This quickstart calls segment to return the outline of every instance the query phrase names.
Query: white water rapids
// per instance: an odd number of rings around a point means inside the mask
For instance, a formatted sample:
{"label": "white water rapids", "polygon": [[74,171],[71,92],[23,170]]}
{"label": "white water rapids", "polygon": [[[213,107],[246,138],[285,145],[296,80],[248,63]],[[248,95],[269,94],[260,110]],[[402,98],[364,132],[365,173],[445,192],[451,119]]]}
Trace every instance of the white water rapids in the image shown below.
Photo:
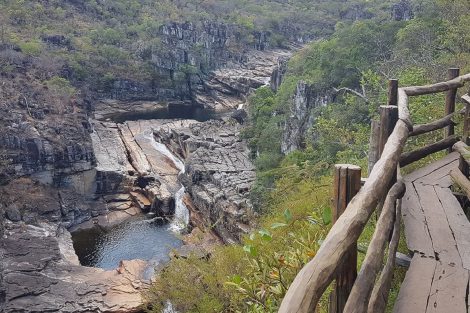
{"label": "white water rapids", "polygon": [[[175,203],[175,211],[173,220],[171,224],[170,229],[176,232],[179,232],[185,228],[186,228],[189,222],[189,211],[183,201],[183,197],[185,193],[185,189],[182,185],[174,195]],[[180,174],[185,173],[185,168],[184,163],[169,150],[166,145],[162,143],[155,140],[153,133],[152,131],[144,135],[145,138],[149,139],[152,145],[155,149],[157,151],[169,158],[180,172]]]}

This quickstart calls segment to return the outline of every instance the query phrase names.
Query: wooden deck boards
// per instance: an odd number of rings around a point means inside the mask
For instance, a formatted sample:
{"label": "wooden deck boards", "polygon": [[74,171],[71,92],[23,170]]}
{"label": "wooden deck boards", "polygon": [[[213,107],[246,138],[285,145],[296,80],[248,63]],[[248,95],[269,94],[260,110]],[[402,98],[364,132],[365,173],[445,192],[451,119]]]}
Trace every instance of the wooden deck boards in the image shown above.
{"label": "wooden deck boards", "polygon": [[415,252],[400,291],[394,307],[394,312],[399,313],[407,312],[460,313],[468,312],[468,293],[470,261],[470,223],[467,219],[458,201],[449,188],[452,183],[449,174],[450,170],[458,167],[458,153],[452,153],[447,156],[404,177],[407,189],[402,202],[402,215],[405,228],[405,233],[408,247]]}

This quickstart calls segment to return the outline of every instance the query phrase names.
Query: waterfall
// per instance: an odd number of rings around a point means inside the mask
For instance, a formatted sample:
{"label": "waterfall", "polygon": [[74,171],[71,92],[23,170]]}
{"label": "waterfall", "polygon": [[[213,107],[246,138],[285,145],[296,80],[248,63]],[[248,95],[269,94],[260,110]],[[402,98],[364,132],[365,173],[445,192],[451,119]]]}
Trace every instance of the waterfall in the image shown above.
{"label": "waterfall", "polygon": [[163,310],[162,313],[177,313],[177,312],[173,307],[172,303],[169,301],[167,301]]}
{"label": "waterfall", "polygon": [[[183,201],[183,197],[185,193],[185,189],[182,185],[174,195],[175,203],[175,211],[173,220],[171,223],[170,229],[176,232],[183,230],[189,223],[189,211]],[[160,142],[156,141],[153,135],[153,131],[144,135],[145,138],[149,139],[152,145],[156,150],[164,155],[169,158],[178,169],[180,173],[185,173],[185,167],[183,162],[170,151],[166,145]]]}
{"label": "waterfall", "polygon": [[185,173],[185,167],[183,162],[178,158],[168,149],[166,145],[156,141],[153,136],[153,134],[150,134],[147,138],[151,139],[151,143],[154,148],[161,153],[170,159],[178,169],[181,173]]}
{"label": "waterfall", "polygon": [[189,211],[183,201],[183,197],[185,192],[185,189],[183,185],[176,193],[175,196],[175,212],[173,220],[171,224],[171,229],[177,231],[179,231],[183,229],[188,225],[189,221]]}

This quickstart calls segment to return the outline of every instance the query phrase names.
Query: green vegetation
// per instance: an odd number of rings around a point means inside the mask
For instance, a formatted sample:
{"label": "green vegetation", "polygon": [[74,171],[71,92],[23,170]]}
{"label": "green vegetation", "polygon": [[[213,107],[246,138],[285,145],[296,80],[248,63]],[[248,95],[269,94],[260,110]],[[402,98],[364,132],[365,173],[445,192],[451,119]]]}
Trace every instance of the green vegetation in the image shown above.
{"label": "green vegetation", "polygon": [[95,87],[102,88],[100,77],[112,75],[115,79],[122,78],[139,81],[149,81],[164,88],[175,79],[176,89],[188,75],[210,70],[212,65],[206,63],[206,56],[210,53],[202,42],[197,45],[185,47],[188,53],[202,56],[196,68],[175,69],[175,77],[161,69],[156,68],[152,55],[157,55],[166,60],[175,51],[167,42],[163,43],[164,33],[175,31],[161,28],[165,25],[192,23],[189,29],[207,29],[210,34],[217,32],[213,25],[226,25],[228,35],[233,34],[237,40],[230,40],[226,48],[236,55],[247,46],[255,47],[262,33],[267,35],[269,45],[275,47],[285,46],[297,38],[309,39],[327,36],[333,32],[336,22],[342,18],[346,23],[358,17],[365,18],[385,16],[386,1],[355,0],[345,2],[341,0],[248,1],[244,0],[223,0],[219,1],[203,0],[165,0],[156,2],[151,0],[77,1],[62,1],[54,0],[44,1],[6,0],[0,2],[0,44],[13,44],[19,47],[25,56],[42,58],[39,63],[49,71],[46,59],[55,59],[55,64],[68,70],[61,74],[78,87],[85,86],[89,89]]}
{"label": "green vegetation", "polygon": [[[331,214],[329,210],[329,191],[331,182],[328,178],[318,179],[313,168],[299,169],[293,166],[277,183],[278,187],[272,197],[269,205],[271,213],[264,216],[260,222],[260,229],[244,239],[244,246],[219,246],[208,261],[195,258],[174,260],[160,275],[147,297],[154,306],[149,312],[159,312],[168,298],[178,310],[186,312],[275,312],[289,284],[307,261],[314,256],[323,238],[328,231],[331,220]],[[322,307],[326,307],[326,302],[322,301]]]}
{"label": "green vegetation", "polygon": [[[300,51],[290,60],[287,73],[278,91],[274,92],[266,87],[258,89],[251,97],[249,110],[250,122],[242,135],[248,140],[258,172],[257,182],[252,192],[252,200],[261,215],[258,230],[243,240],[241,246],[219,247],[208,261],[191,259],[172,262],[162,274],[150,294],[153,304],[168,298],[180,310],[190,312],[276,312],[284,294],[296,273],[315,253],[329,228],[330,216],[330,166],[335,163],[354,163],[366,170],[370,120],[377,117],[378,106],[386,103],[387,78],[398,78],[401,85],[417,85],[443,80],[447,67],[458,66],[466,73],[470,70],[468,21],[470,17],[470,9],[465,1],[427,0],[421,2],[413,20],[406,22],[396,22],[380,20],[358,21],[350,25],[338,23],[334,34],[330,38],[315,42]],[[289,115],[294,91],[299,80],[309,83],[319,95],[344,87],[353,89],[365,97],[359,97],[351,93],[337,93],[329,106],[316,108],[312,112],[313,123],[306,136],[305,149],[284,156],[280,151],[283,126]],[[410,103],[412,117],[415,123],[424,123],[442,116],[444,111],[443,94],[414,98]],[[183,302],[172,292],[178,286],[185,289],[186,274],[176,278],[172,273],[195,273],[194,262],[203,262],[210,270],[198,270],[197,279],[191,279],[199,293],[188,292]],[[396,268],[387,310],[391,312],[405,270]],[[411,139],[406,149],[410,150],[443,137],[441,131]],[[373,232],[375,222],[372,218],[359,240],[359,246],[367,246]],[[326,298],[319,303],[318,312],[326,312]],[[399,250],[406,253],[406,246],[402,235]],[[226,270],[222,264],[228,260],[230,265]],[[429,158],[411,166],[421,166]],[[210,277],[215,279],[211,282],[206,281]],[[360,253],[359,264],[363,257]],[[159,312],[156,304],[154,311]]]}
{"label": "green vegetation", "polygon": [[[18,47],[0,55],[0,70],[6,75],[27,64],[40,68],[34,75],[58,102],[67,104],[61,109],[72,112],[75,108],[65,101],[77,95],[79,88],[95,88],[99,91],[109,90],[118,78],[141,81],[149,81],[162,88],[174,88],[187,82],[190,76],[203,73],[211,68],[204,57],[207,53],[203,43],[194,44],[188,51],[201,56],[201,63],[196,66],[186,62],[168,73],[156,68],[156,58],[165,61],[172,52],[163,34],[163,25],[190,22],[196,29],[202,29],[208,21],[230,25],[236,34],[237,41],[231,41],[227,48],[233,54],[239,53],[244,47],[256,45],[261,32],[270,33],[269,44],[274,47],[286,46],[295,37],[315,40],[301,50],[291,59],[282,84],[277,92],[265,87],[259,89],[251,96],[249,109],[250,121],[243,133],[249,144],[257,171],[257,180],[252,192],[252,202],[260,216],[257,229],[239,245],[217,247],[208,260],[193,257],[173,260],[163,271],[147,295],[150,312],[159,312],[168,299],[179,312],[275,312],[292,280],[305,263],[313,257],[331,225],[330,191],[331,181],[331,165],[335,163],[355,163],[366,169],[370,120],[376,117],[378,107],[386,101],[386,83],[388,78],[399,78],[401,85],[423,84],[442,79],[448,66],[459,66],[464,73],[470,71],[470,8],[467,0],[416,0],[414,20],[397,22],[389,20],[390,1],[366,0],[294,0],[290,1],[208,0],[164,0],[156,2],[148,0],[80,1],[43,1],[5,0],[0,3],[0,44]],[[293,94],[300,79],[306,82],[317,97],[327,96],[331,99],[327,106],[319,106],[311,112],[311,125],[305,135],[304,149],[285,155],[280,152],[284,126],[290,115]],[[415,123],[424,123],[443,115],[443,99],[440,95],[415,98],[410,103],[411,113]],[[443,134],[438,132],[410,140],[409,149],[434,141]],[[360,246],[366,246],[375,227],[372,219],[360,239]],[[403,271],[397,271],[388,306],[396,296]],[[326,299],[322,299],[317,311],[326,312]],[[332,88],[354,90],[362,96]],[[401,250],[406,252],[402,241]]]}

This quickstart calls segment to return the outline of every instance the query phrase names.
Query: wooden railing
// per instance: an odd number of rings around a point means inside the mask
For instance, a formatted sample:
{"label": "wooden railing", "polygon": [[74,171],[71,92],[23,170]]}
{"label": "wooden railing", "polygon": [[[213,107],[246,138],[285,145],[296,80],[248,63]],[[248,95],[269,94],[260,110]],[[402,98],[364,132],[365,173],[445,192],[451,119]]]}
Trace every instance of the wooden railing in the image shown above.
{"label": "wooden railing", "polygon": [[[458,89],[470,80],[470,74],[458,76],[458,69],[449,69],[449,81],[429,85],[398,88],[398,81],[392,79],[389,84],[388,105],[380,108],[380,127],[373,127],[378,133],[371,135],[371,148],[378,149],[373,155],[380,156],[378,160],[370,160],[369,165],[372,169],[365,183],[354,197],[357,174],[347,175],[354,171],[350,165],[337,165],[335,175],[335,210],[337,219],[314,258],[302,268],[287,291],[279,309],[279,313],[310,313],[315,312],[318,302],[329,285],[336,279],[335,295],[330,298],[330,313],[345,312],[384,312],[391,284],[396,252],[400,235],[401,199],[406,189],[400,174],[400,166],[404,166],[423,158],[432,153],[450,148],[459,140],[454,134],[455,97]],[[423,125],[413,125],[408,106],[408,97],[437,93],[446,91],[446,117]],[[370,217],[377,207],[380,212],[377,225],[359,273],[355,275],[356,260],[352,251],[356,250],[357,241]],[[407,153],[402,153],[408,138],[443,128],[446,128],[446,138],[423,148]],[[470,110],[467,103],[464,134],[468,134],[468,114]],[[389,249],[385,264],[382,268],[384,250],[387,244]],[[381,276],[376,278],[382,267]]]}

